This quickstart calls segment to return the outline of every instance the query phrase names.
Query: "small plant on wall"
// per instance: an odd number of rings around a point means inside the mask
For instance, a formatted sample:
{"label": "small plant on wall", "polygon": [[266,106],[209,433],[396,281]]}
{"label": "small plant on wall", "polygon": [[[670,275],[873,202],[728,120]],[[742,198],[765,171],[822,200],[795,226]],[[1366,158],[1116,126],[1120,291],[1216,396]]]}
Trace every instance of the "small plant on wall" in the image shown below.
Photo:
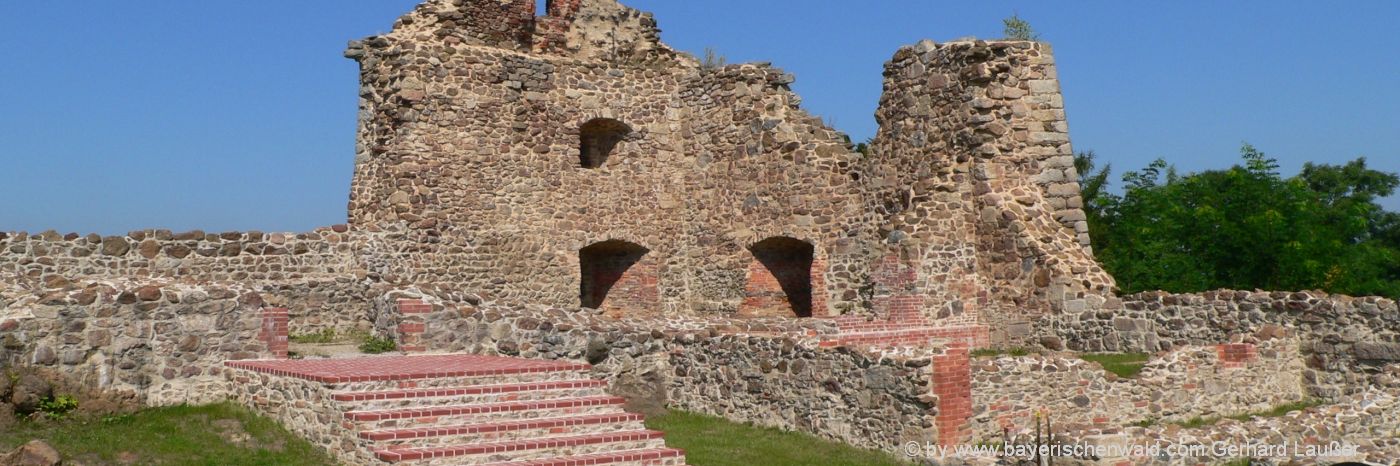
{"label": "small plant on wall", "polygon": [[359,347],[360,351],[367,354],[380,354],[395,351],[397,347],[396,343],[391,339],[371,336],[366,338]]}

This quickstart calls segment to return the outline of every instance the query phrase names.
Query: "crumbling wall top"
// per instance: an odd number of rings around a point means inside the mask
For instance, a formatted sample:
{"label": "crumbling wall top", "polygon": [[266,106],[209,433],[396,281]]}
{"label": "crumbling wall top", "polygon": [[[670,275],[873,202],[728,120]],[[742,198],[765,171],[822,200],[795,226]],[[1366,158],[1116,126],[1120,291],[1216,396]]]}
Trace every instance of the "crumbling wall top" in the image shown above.
{"label": "crumbling wall top", "polygon": [[558,56],[623,65],[639,65],[665,63],[695,64],[693,59],[687,59],[661,42],[659,26],[652,14],[627,7],[614,0],[548,0],[545,12],[538,12],[535,0],[428,0],[395,22],[392,32],[351,43],[346,56],[357,59],[362,56],[364,45],[383,46],[393,43],[442,43],[449,46],[481,46],[534,54]]}

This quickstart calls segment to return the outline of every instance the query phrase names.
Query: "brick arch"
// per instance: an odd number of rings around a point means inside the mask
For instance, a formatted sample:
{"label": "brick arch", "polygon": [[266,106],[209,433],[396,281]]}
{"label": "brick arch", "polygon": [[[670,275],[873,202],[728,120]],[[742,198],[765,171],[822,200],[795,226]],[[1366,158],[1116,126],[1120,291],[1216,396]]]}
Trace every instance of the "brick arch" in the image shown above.
{"label": "brick arch", "polygon": [[748,266],[744,297],[739,310],[740,316],[756,316],[808,317],[826,316],[822,262],[815,257],[815,247],[809,242],[788,237],[778,236],[759,241],[748,248],[752,258]]}
{"label": "brick arch", "polygon": [[585,308],[599,309],[610,315],[618,316],[657,312],[659,305],[659,294],[657,284],[658,266],[649,249],[632,242],[617,240],[608,240],[589,245],[580,249],[578,255],[580,271],[580,305]]}

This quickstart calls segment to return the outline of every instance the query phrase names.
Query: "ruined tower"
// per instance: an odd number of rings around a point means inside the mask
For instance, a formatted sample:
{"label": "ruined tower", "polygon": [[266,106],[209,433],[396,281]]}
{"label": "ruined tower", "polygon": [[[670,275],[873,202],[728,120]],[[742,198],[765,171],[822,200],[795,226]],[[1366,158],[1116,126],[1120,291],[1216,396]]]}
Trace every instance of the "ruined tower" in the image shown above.
{"label": "ruined tower", "polygon": [[[664,45],[653,17],[609,0],[555,1],[538,17],[530,0],[431,0],[398,21],[392,32],[353,43],[346,54],[362,64],[361,121],[349,218],[357,228],[407,223],[416,233],[418,246],[394,246],[389,268],[409,281],[441,283],[484,292],[494,299],[598,308],[619,316],[682,313],[838,318],[844,322],[904,326],[974,325],[989,318],[1001,328],[1113,284],[1091,258],[1054,67],[1048,46],[1026,42],[923,44],[902,49],[887,66],[885,92],[878,114],[882,127],[869,158],[853,151],[846,137],[802,110],[789,87],[794,77],[764,63],[709,67]],[[414,252],[429,243],[432,254]]]}

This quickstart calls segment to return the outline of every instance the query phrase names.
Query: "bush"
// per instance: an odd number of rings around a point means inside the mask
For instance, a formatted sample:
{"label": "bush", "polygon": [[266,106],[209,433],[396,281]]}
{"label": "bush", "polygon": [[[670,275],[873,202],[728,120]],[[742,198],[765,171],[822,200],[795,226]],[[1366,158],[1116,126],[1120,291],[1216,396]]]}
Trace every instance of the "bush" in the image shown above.
{"label": "bush", "polygon": [[360,351],[367,354],[380,354],[395,351],[397,347],[396,343],[391,339],[371,336],[365,339],[359,347]]}
{"label": "bush", "polygon": [[40,402],[38,410],[45,417],[52,420],[60,419],[78,407],[79,403],[77,399],[70,395],[59,395],[61,396],[46,398]]}

